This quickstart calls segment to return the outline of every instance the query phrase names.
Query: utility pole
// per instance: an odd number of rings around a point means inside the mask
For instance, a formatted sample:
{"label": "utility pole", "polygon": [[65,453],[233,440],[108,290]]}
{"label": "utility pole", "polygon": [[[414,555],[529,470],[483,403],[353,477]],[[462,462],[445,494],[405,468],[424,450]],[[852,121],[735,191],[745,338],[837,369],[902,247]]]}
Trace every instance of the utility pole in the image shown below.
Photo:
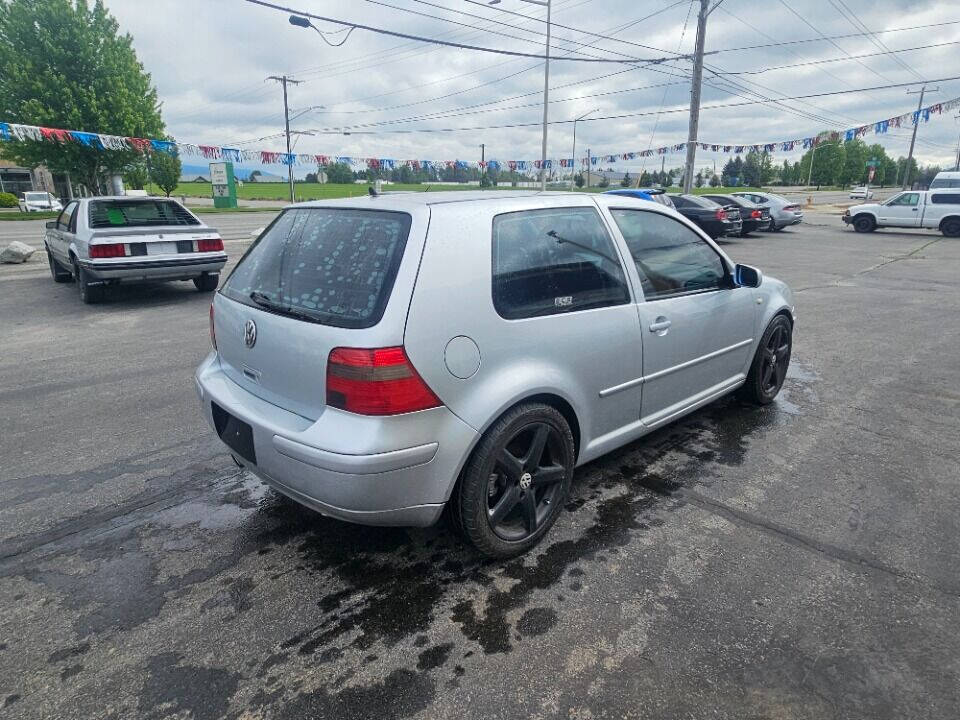
{"label": "utility pole", "polygon": [[541,191],[546,191],[546,171],[548,128],[549,79],[550,57],[551,29],[551,0],[545,0],[545,2],[535,2],[534,4],[545,5],[547,10],[546,25],[546,44],[545,61],[544,84],[544,95],[541,164]]}
{"label": "utility pole", "polygon": [[587,154],[587,161],[586,184],[586,188],[590,188],[590,177],[591,155],[591,151],[588,147]]}
{"label": "utility pole", "polygon": [[485,156],[485,144],[481,143],[480,145],[481,151],[481,178],[480,185],[482,190],[485,186],[484,185],[484,179],[486,175]]}
{"label": "utility pole", "polygon": [[[913,155],[916,137],[920,121],[919,112],[923,106],[923,101],[926,90],[926,85],[924,84],[919,92],[919,99],[917,111],[918,115],[913,128],[905,170],[903,179],[902,190],[906,190],[910,182],[910,171]],[[907,94],[917,94],[913,91],[907,91]],[[930,92],[936,92],[940,88],[935,88]]]}
{"label": "utility pole", "polygon": [[[282,76],[271,76],[266,79],[281,82],[283,89],[284,112],[285,118],[286,152],[289,161],[289,156],[291,152],[291,140],[287,85],[290,84],[299,84],[303,81],[294,80],[284,75]],[[291,203],[295,202],[294,191],[294,186],[293,167],[292,163],[288,163],[288,175],[290,198]]]}
{"label": "utility pole", "polygon": [[684,193],[689,193],[692,189],[700,108],[706,26],[707,18],[710,12],[710,0],[700,0],[694,62],[691,90],[690,114],[683,189]]}
{"label": "utility pole", "polygon": [[[960,136],[958,136],[957,157],[956,170],[960,173]],[[955,120],[960,120],[960,114],[955,116]]]}

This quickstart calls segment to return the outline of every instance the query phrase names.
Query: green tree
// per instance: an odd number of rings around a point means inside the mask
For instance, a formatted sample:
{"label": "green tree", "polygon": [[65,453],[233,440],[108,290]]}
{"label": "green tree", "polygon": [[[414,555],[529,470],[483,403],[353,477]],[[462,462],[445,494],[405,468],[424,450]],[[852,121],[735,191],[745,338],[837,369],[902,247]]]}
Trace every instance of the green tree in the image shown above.
{"label": "green tree", "polygon": [[860,138],[844,142],[843,149],[843,163],[839,177],[835,177],[834,184],[843,186],[860,184],[865,183],[868,169],[866,163],[869,158],[869,148]]}
{"label": "green tree", "polygon": [[123,177],[125,186],[131,189],[142,190],[149,180],[149,175],[146,164],[141,159],[124,169]]}
{"label": "green tree", "polygon": [[247,182],[257,182],[258,178],[262,176],[262,172],[259,170],[254,170],[249,174]]}
{"label": "green tree", "polygon": [[626,188],[630,187],[632,180],[628,171],[621,180],[620,183],[621,187]]}
{"label": "green tree", "polygon": [[911,187],[917,178],[918,172],[918,166],[915,158],[911,158],[909,162],[903,157],[899,157],[896,162],[897,166],[897,172],[898,184],[903,184],[906,179],[907,187]]}
{"label": "green tree", "polygon": [[348,165],[341,163],[336,163],[327,166],[326,169],[328,183],[339,184],[352,184],[355,176]]}
{"label": "green tree", "polygon": [[704,185],[704,176],[702,172],[698,171],[694,178],[694,183],[695,187],[699,188]]}
{"label": "green tree", "polygon": [[579,171],[574,177],[574,181],[575,185],[579,188],[583,187],[585,183],[585,179],[583,173]]}
{"label": "green tree", "polygon": [[609,187],[610,182],[607,176],[603,175],[598,183],[598,187],[605,188]]}
{"label": "green tree", "polygon": [[719,187],[721,184],[721,177],[716,174],[712,174],[709,180],[710,187]]}
{"label": "green tree", "polygon": [[161,152],[155,152],[150,154],[149,165],[150,180],[159,187],[168,197],[176,188],[179,182],[182,171],[181,162],[179,156]]}
{"label": "green tree", "polygon": [[[18,123],[123,136],[154,138],[163,136],[164,129],[155,87],[136,56],[129,33],[121,35],[116,21],[99,0],[90,7],[86,0],[0,0],[0,117]],[[31,168],[43,164],[53,171],[72,172],[91,189],[99,189],[102,174],[120,172],[138,159],[136,151],[105,151],[76,142],[23,141],[7,144],[7,156]]]}

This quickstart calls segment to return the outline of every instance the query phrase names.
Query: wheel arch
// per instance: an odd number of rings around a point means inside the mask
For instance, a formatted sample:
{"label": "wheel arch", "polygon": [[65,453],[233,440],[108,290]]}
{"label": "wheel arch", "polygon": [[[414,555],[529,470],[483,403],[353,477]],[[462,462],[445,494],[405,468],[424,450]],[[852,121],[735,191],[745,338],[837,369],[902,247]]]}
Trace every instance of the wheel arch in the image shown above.
{"label": "wheel arch", "polygon": [[938,229],[942,231],[945,224],[950,221],[960,221],[960,214],[952,214],[941,218]]}
{"label": "wheel arch", "polygon": [[454,496],[459,485],[464,471],[481,440],[489,429],[504,416],[520,405],[531,403],[538,403],[550,406],[560,412],[568,424],[574,439],[574,463],[579,458],[581,447],[581,432],[580,421],[571,403],[561,395],[550,392],[537,392],[515,400],[490,419],[476,434],[462,458],[456,471],[455,480],[451,485],[447,500]]}

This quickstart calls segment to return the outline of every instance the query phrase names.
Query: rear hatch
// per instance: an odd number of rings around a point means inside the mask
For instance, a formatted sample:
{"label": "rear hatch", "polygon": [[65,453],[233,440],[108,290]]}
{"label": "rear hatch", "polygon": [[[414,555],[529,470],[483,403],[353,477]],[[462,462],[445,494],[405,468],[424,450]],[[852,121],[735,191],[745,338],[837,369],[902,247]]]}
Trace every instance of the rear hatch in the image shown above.
{"label": "rear hatch", "polygon": [[87,223],[92,232],[89,238],[92,257],[107,258],[177,256],[208,252],[223,252],[223,242],[216,230],[208,227],[176,201],[150,198],[93,200],[89,204]]}
{"label": "rear hatch", "polygon": [[[266,401],[310,419],[317,419],[326,405],[326,369],[329,353],[335,347],[367,348],[388,347],[402,345],[405,318],[421,244],[409,244],[412,216],[406,212],[344,208],[301,207],[284,211],[253,244],[223,286],[214,303],[214,323],[221,368],[238,385]],[[407,246],[414,257],[404,264]]]}

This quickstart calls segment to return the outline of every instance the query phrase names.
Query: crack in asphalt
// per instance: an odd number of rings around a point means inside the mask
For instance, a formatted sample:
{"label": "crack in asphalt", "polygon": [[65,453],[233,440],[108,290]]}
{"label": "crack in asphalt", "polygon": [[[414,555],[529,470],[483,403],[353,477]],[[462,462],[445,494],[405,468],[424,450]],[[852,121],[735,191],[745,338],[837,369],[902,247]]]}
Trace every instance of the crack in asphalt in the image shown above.
{"label": "crack in asphalt", "polygon": [[960,597],[960,588],[951,588],[931,581],[926,577],[905,571],[853,551],[815,538],[748,511],[736,508],[692,490],[684,489],[676,493],[676,497],[742,527],[748,526],[802,549],[815,552],[838,561],[864,567],[901,579],[915,583],[950,597]]}

